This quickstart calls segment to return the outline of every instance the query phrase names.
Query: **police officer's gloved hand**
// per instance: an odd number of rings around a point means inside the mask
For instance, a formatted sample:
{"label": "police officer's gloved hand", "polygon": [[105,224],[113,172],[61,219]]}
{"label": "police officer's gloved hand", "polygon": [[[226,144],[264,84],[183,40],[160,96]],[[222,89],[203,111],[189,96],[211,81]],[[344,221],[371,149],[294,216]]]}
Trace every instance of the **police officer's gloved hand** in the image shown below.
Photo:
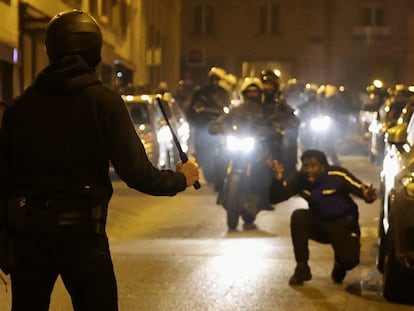
{"label": "police officer's gloved hand", "polygon": [[183,161],[178,162],[176,168],[176,172],[180,172],[184,174],[186,179],[186,187],[194,186],[195,182],[199,179],[199,166],[194,157],[190,157],[188,161],[185,163],[181,162]]}

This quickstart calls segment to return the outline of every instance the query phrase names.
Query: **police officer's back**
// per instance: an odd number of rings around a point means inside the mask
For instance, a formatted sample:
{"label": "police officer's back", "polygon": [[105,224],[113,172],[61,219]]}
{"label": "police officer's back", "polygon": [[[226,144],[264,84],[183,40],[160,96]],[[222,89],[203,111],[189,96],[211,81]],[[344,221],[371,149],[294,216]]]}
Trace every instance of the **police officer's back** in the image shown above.
{"label": "police officer's back", "polygon": [[142,144],[137,136],[124,103],[117,93],[104,86],[97,76],[95,70],[101,59],[102,35],[97,23],[88,13],[75,10],[60,13],[51,20],[46,31],[45,43],[50,65],[39,74],[34,82],[12,105],[5,113],[0,136],[0,230],[7,230],[15,248],[15,260],[0,262],[0,268],[11,273],[12,289],[12,309],[16,311],[31,310],[47,310],[55,281],[59,274],[71,296],[74,310],[118,310],[116,282],[105,229],[108,203],[112,194],[112,187],[109,176],[109,162],[111,161],[119,177],[130,187],[151,195],[173,195],[189,186],[198,175],[196,164],[190,162],[176,166],[179,172],[157,170],[149,161]]}

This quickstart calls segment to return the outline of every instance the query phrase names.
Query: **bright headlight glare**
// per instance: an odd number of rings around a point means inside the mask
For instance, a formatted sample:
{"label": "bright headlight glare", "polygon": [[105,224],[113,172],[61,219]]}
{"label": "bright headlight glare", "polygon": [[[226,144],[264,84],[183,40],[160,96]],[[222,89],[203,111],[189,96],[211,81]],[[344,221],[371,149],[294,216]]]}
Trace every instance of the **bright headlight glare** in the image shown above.
{"label": "bright headlight glare", "polygon": [[180,126],[177,131],[178,136],[184,140],[188,140],[190,135],[190,127],[188,123],[189,122],[183,122]]}
{"label": "bright headlight glare", "polygon": [[165,126],[164,126],[162,127],[161,127],[157,134],[157,138],[158,142],[162,143],[163,142],[170,142],[172,139],[172,135],[170,130],[169,127]]}
{"label": "bright headlight glare", "polygon": [[414,177],[413,175],[409,175],[402,178],[401,181],[405,189],[407,196],[412,197],[414,197]]}
{"label": "bright headlight glare", "polygon": [[315,118],[311,120],[311,126],[312,130],[319,132],[328,130],[330,128],[332,120],[331,121],[331,117],[327,116],[325,116],[321,117]]}
{"label": "bright headlight glare", "polygon": [[254,149],[255,141],[253,137],[251,137],[240,138],[233,136],[227,136],[226,141],[227,147],[232,151],[236,151],[249,152]]}

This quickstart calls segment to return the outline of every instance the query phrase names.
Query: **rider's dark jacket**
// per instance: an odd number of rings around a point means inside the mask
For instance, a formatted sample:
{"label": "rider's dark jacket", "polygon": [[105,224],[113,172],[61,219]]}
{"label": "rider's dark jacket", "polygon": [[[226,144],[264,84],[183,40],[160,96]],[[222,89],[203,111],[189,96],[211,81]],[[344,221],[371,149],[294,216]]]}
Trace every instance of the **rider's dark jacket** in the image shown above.
{"label": "rider's dark jacket", "polygon": [[351,215],[354,221],[358,221],[358,210],[357,205],[350,194],[356,195],[358,197],[363,198],[362,191],[362,187],[363,183],[343,167],[335,166],[329,166],[325,173],[313,184],[308,182],[303,172],[298,172],[286,181],[278,180],[274,179],[270,187],[269,198],[270,202],[275,204],[286,200],[294,195],[298,194],[307,201],[310,211],[324,219],[333,219]]}
{"label": "rider's dark jacket", "polygon": [[264,127],[268,128],[269,126],[266,121],[265,116],[262,105],[260,103],[252,102],[242,102],[240,105],[232,109],[229,114],[225,114],[221,116],[213,121],[209,123],[208,127],[210,134],[214,135],[218,134],[222,134],[224,128],[222,127],[233,126],[235,123],[239,126],[246,126],[246,130],[248,128],[252,130],[256,130],[260,127]]}
{"label": "rider's dark jacket", "polygon": [[171,171],[160,171],[151,164],[146,155],[145,150],[135,131],[124,103],[118,94],[101,83],[94,70],[87,65],[81,57],[75,55],[64,58],[61,62],[50,65],[41,72],[32,85],[22,95],[18,97],[5,113],[0,136],[0,199],[2,203],[11,195],[20,195],[39,198],[67,198],[76,194],[77,190],[87,185],[102,187],[111,195],[112,187],[109,176],[109,166],[111,162],[117,174],[130,187],[151,195],[174,195],[186,188],[185,175]]}
{"label": "rider's dark jacket", "polygon": [[267,118],[274,122],[278,122],[285,128],[293,128],[297,129],[299,125],[299,120],[294,113],[294,109],[288,105],[285,99],[281,97],[275,98],[266,98],[263,103],[263,109],[265,114]]}
{"label": "rider's dark jacket", "polygon": [[199,126],[203,127],[207,125],[207,123],[213,120],[223,113],[223,108],[230,104],[230,95],[225,89],[220,86],[211,84],[205,86],[197,88],[194,93],[191,100],[188,117],[194,126]]}

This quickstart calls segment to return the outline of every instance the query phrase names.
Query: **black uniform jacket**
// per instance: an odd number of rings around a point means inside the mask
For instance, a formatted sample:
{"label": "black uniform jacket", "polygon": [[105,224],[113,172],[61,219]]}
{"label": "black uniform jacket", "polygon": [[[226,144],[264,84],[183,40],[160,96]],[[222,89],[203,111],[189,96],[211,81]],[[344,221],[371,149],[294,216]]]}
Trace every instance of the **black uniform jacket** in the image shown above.
{"label": "black uniform jacket", "polygon": [[18,97],[5,113],[0,136],[0,198],[3,202],[9,193],[43,198],[58,197],[66,197],[85,185],[104,187],[111,197],[112,187],[109,176],[109,166],[111,161],[120,178],[130,187],[150,195],[165,195],[172,196],[186,188],[185,176],[181,173],[166,170],[160,171],[151,164],[146,155],[145,150],[133,127],[129,114],[122,99],[117,93],[103,85],[92,68],[87,65],[80,56],[65,57],[61,62],[49,65],[37,77],[34,83]]}
{"label": "black uniform jacket", "polygon": [[338,218],[343,216],[352,215],[354,220],[358,220],[358,211],[357,206],[350,194],[363,198],[362,193],[362,187],[363,183],[344,168],[336,166],[330,166],[317,182],[313,184],[308,183],[306,178],[302,172],[298,172],[291,177],[288,181],[273,180],[270,188],[269,197],[271,203],[278,203],[288,199],[293,195],[298,194],[304,198],[308,203],[310,210],[323,218],[328,219]]}

